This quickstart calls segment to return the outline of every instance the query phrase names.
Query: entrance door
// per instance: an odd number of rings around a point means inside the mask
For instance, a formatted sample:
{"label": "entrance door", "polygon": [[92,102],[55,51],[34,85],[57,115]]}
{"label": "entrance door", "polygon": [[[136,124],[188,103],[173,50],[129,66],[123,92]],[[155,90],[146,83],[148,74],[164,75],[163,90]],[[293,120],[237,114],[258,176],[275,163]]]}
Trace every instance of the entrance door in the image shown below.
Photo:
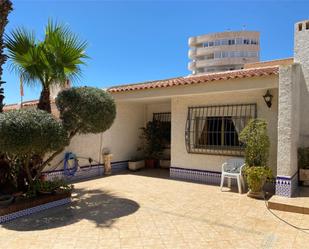
{"label": "entrance door", "polygon": [[171,136],[171,112],[161,112],[159,113],[153,113],[153,121],[160,121],[162,124],[164,128],[164,134],[163,132],[164,142],[164,148],[165,148],[163,153],[162,158],[160,161],[160,167],[165,168],[169,168],[170,166],[170,156]]}

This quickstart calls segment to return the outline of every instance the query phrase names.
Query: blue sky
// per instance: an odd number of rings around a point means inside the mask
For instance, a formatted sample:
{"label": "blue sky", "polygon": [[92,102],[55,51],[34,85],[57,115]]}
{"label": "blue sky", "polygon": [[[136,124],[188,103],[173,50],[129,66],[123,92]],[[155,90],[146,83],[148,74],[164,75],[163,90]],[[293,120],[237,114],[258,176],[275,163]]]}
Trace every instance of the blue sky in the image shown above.
{"label": "blue sky", "polygon": [[[244,24],[247,30],[256,30],[261,32],[261,60],[267,60],[290,57],[293,55],[293,26],[295,22],[304,19],[309,19],[309,1],[188,1],[108,1],[98,0],[94,1],[80,0],[75,1],[71,0],[43,0],[39,1],[13,0],[14,10],[9,17],[10,22],[6,29],[7,33],[14,28],[21,26],[34,30],[38,37],[42,36],[45,25],[49,17],[68,24],[74,32],[90,43],[87,52],[91,58],[83,69],[83,77],[81,81],[74,84],[78,86],[90,85],[100,87],[107,87],[111,85],[159,79],[185,75],[189,74],[187,67],[188,37],[213,32],[232,30],[241,30]],[[8,81],[5,86],[6,104],[20,102],[18,76],[8,70],[8,62],[4,67],[3,80]],[[25,93],[24,100],[38,99],[41,87],[25,87]]]}

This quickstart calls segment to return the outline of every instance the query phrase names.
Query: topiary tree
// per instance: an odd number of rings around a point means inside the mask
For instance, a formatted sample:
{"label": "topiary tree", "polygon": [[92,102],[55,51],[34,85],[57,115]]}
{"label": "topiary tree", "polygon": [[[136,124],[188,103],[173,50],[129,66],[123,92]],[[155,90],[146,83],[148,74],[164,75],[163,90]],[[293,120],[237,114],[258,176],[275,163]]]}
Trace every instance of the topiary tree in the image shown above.
{"label": "topiary tree", "polygon": [[246,165],[251,166],[266,166],[268,160],[270,143],[269,138],[267,132],[267,124],[265,120],[257,119],[252,119],[248,124],[243,130],[240,134],[239,138],[245,145],[245,159]]}
{"label": "topiary tree", "polygon": [[66,130],[69,131],[71,136],[77,133],[81,134],[92,133],[100,133],[110,128],[116,116],[116,107],[113,98],[106,91],[93,87],[82,87],[78,88],[71,88],[60,92],[56,99],[56,104],[60,113],[60,117]]}
{"label": "topiary tree", "polygon": [[[62,123],[67,132],[69,142],[76,134],[99,133],[103,132],[111,127],[116,116],[116,106],[114,101],[110,94],[101,89],[92,87],[80,87],[78,88],[72,88],[61,91],[56,98],[56,104],[59,111]],[[40,174],[44,167],[50,163],[56,156],[62,152],[63,148],[56,151],[44,162],[42,164],[39,169],[38,174]]]}
{"label": "topiary tree", "polygon": [[29,184],[31,185],[35,177],[32,173],[30,168],[30,164],[33,163],[34,158],[38,156],[43,157],[45,154],[62,148],[68,144],[68,140],[67,133],[62,124],[55,119],[52,115],[40,110],[26,110],[23,109],[19,110],[15,110],[4,113],[0,115],[0,152],[5,153],[11,164],[20,163],[24,168],[26,172]]}
{"label": "topiary tree", "polygon": [[[116,107],[114,101],[110,95],[101,89],[90,87],[83,87],[79,88],[71,88],[63,91],[57,96],[56,103],[60,113],[60,120],[56,120],[52,115],[44,111],[38,110],[18,110],[10,111],[0,115],[0,151],[6,154],[11,166],[19,163],[25,170],[29,184],[33,187],[33,181],[39,178],[43,169],[59,154],[63,151],[64,147],[68,145],[73,136],[77,134],[98,133],[103,132],[111,127],[116,115]],[[43,159],[47,153],[52,153],[44,162]]]}
{"label": "topiary tree", "polygon": [[269,138],[267,134],[267,124],[265,120],[257,119],[252,119],[248,124],[243,130],[240,134],[239,138],[245,145],[245,159],[246,167],[244,168],[244,172],[250,190],[248,196],[256,198],[264,198],[264,194],[262,189],[267,178],[272,178],[272,173],[271,168],[267,167],[267,163],[269,155],[269,151],[270,143]]}

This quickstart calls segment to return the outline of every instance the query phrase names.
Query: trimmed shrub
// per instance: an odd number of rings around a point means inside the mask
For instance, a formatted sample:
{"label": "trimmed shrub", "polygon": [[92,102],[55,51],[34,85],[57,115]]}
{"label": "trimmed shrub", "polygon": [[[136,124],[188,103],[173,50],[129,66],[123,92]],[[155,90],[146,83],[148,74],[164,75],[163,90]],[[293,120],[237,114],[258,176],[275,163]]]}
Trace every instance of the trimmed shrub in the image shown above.
{"label": "trimmed shrub", "polygon": [[15,110],[0,114],[0,151],[20,158],[29,158],[35,155],[43,156],[45,154],[62,148],[68,144],[67,134],[62,124],[55,119],[52,115],[40,110],[26,110],[22,109],[20,110]]}
{"label": "trimmed shrub", "polygon": [[[111,127],[116,115],[116,107],[114,101],[110,95],[101,89],[89,87],[83,87],[79,88],[71,88],[63,91],[57,96],[56,103],[60,113],[60,121],[56,120],[54,116],[44,111],[38,110],[15,110],[0,115],[0,149],[1,153],[5,153],[5,160],[12,168],[17,165],[23,170],[26,175],[27,181],[30,186],[30,191],[33,190],[34,184],[39,178],[44,169],[57,155],[61,153],[66,145],[68,145],[73,136],[77,134],[96,133],[101,133]],[[50,153],[47,159],[43,160],[47,153]],[[24,172],[17,172],[20,176]]]}
{"label": "trimmed shrub", "polygon": [[240,134],[239,138],[241,142],[245,143],[245,161],[247,166],[266,166],[268,161],[269,153],[270,142],[267,133],[267,124],[265,120],[257,119],[252,119],[247,125]]}
{"label": "trimmed shrub", "polygon": [[60,112],[60,117],[66,130],[74,134],[77,133],[83,134],[88,133],[100,133],[105,131],[110,128],[115,118],[116,114],[116,106],[112,97],[108,93],[103,90],[98,88],[88,87],[80,87],[78,88],[71,88],[63,91],[59,93],[56,99],[56,103],[57,107]]}
{"label": "trimmed shrub", "polygon": [[269,138],[267,134],[267,125],[266,121],[258,119],[252,119],[248,124],[243,130],[240,134],[240,139],[245,145],[245,159],[246,165],[244,169],[244,173],[250,190],[248,195],[257,198],[263,198],[264,196],[262,190],[265,183],[266,179],[272,177],[272,173],[271,168],[267,167],[267,163],[269,155],[269,151],[270,143]]}

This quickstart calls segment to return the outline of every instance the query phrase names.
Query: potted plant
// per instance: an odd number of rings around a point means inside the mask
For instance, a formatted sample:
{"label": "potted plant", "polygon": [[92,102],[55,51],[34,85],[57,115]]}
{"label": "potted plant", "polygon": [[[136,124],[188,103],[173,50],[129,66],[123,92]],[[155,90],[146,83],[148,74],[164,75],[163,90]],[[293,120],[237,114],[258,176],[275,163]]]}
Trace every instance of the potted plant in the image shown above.
{"label": "potted plant", "polygon": [[145,167],[145,160],[138,156],[134,156],[136,157],[131,158],[130,162],[129,160],[128,166],[130,170],[135,171],[137,170]]}
{"label": "potted plant", "polygon": [[153,168],[158,165],[158,161],[164,149],[163,138],[163,127],[160,121],[150,121],[145,125],[147,126],[140,129],[142,129],[142,133],[141,137],[144,143],[142,147],[143,153],[145,157],[145,164],[146,168]]}
{"label": "potted plant", "polygon": [[53,194],[57,187],[54,181],[48,181],[36,180],[34,184],[34,188],[36,192],[42,195]]}
{"label": "potted plant", "polygon": [[270,144],[268,135],[267,134],[267,125],[266,121],[259,119],[252,119],[248,124],[243,130],[240,134],[239,140],[244,143],[245,147],[245,162],[244,173],[249,189],[248,196],[256,198],[264,198],[263,187],[267,179],[272,177],[272,171],[267,165]]}
{"label": "potted plant", "polygon": [[160,159],[160,167],[163,168],[170,168],[171,161],[169,160],[171,159]]}
{"label": "potted plant", "polygon": [[309,185],[309,147],[305,147],[303,148],[299,148],[298,151],[298,158],[299,176],[299,180],[303,182],[303,185]]}
{"label": "potted plant", "polygon": [[12,203],[14,199],[14,196],[12,195],[0,195],[0,206],[6,206]]}
{"label": "potted plant", "polygon": [[34,190],[33,188],[34,194],[37,193],[41,195],[46,195],[58,193],[69,192],[73,189],[73,185],[69,185],[62,179],[55,178],[55,179],[49,181],[43,180],[36,180],[34,184]]}

